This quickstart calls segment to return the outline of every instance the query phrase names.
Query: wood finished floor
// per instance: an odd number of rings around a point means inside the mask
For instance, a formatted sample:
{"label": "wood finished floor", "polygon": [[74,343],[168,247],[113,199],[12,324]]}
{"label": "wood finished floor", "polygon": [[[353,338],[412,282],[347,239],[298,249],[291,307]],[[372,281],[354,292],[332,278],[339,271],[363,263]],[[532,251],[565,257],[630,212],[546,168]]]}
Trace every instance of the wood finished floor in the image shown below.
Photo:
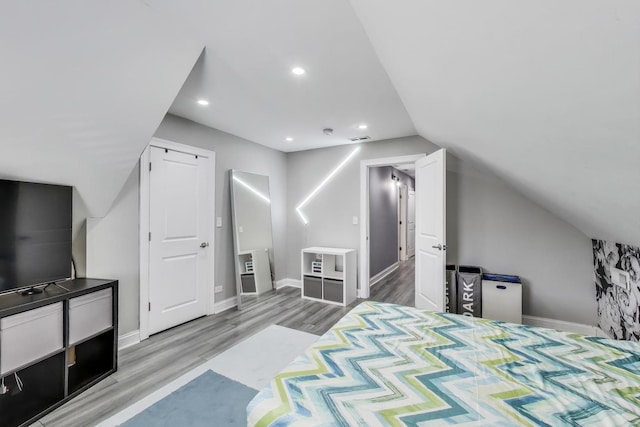
{"label": "wood finished floor", "polygon": [[[34,424],[37,427],[49,427],[92,426],[111,416],[246,338],[267,327],[274,324],[319,335],[323,334],[345,314],[362,300],[357,300],[348,307],[343,307],[300,299],[300,288],[281,288],[277,293],[246,304],[242,312],[232,309],[219,314],[201,318],[157,334],[142,342],[119,352],[118,372],[98,384]],[[400,262],[400,267],[372,288],[370,300],[414,306],[414,261]]]}

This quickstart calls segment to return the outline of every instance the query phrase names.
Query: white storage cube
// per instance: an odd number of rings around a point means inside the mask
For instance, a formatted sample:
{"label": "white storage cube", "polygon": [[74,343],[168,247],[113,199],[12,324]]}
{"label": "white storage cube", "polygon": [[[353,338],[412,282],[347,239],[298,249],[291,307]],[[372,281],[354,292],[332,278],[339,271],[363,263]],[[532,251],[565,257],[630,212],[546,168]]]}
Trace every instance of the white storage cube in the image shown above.
{"label": "white storage cube", "polygon": [[482,280],[482,317],[488,319],[522,324],[522,285],[518,283],[504,282],[500,281]]}
{"label": "white storage cube", "polygon": [[0,376],[8,372],[27,365],[37,360],[50,355],[63,348],[63,302],[53,304],[14,315],[2,318],[0,322]]}
{"label": "white storage cube", "polygon": [[69,345],[73,345],[98,333],[107,329],[113,325],[112,312],[112,299],[113,297],[111,289],[104,290],[73,298],[69,300]]}

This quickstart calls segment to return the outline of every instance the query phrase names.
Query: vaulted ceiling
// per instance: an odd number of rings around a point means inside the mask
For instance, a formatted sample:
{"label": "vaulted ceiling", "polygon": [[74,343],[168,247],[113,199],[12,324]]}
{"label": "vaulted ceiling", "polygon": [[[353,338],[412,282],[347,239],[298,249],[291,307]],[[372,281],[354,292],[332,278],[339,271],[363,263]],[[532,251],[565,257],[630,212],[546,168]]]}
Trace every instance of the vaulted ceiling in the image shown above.
{"label": "vaulted ceiling", "polygon": [[[529,0],[514,2],[503,0],[386,0],[234,0],[134,0],[126,2],[89,2],[78,0],[24,2],[16,0],[4,4],[0,20],[0,54],[3,59],[0,82],[0,177],[75,184],[93,217],[105,214],[166,111],[283,151],[292,151],[348,143],[348,138],[369,135],[373,140],[417,134],[447,149],[467,163],[487,169],[591,237],[640,244],[640,6],[635,0]],[[292,67],[304,67],[305,75],[292,75]],[[324,127],[334,128],[332,136],[321,133]],[[199,99],[210,101],[208,107],[196,104]]]}
{"label": "vaulted ceiling", "polygon": [[203,49],[203,43],[175,25],[159,12],[138,1],[112,2],[82,1],[24,1],[16,0],[2,3],[0,14],[0,159],[0,177],[74,185],[91,216],[104,216],[154,133]]}

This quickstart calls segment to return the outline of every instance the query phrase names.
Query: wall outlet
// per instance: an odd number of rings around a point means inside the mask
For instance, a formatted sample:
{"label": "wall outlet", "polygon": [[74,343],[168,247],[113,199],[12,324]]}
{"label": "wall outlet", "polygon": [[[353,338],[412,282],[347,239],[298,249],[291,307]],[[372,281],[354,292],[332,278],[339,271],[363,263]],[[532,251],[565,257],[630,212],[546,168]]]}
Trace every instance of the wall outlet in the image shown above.
{"label": "wall outlet", "polygon": [[216,227],[220,228],[221,226],[222,228],[222,217],[217,217],[216,220]]}
{"label": "wall outlet", "polygon": [[611,266],[611,273],[612,283],[616,285],[621,287],[627,291],[630,291],[630,277],[629,273],[623,270]]}
{"label": "wall outlet", "polygon": [[223,292],[223,286],[215,286],[214,291],[216,292],[214,293],[219,293]]}

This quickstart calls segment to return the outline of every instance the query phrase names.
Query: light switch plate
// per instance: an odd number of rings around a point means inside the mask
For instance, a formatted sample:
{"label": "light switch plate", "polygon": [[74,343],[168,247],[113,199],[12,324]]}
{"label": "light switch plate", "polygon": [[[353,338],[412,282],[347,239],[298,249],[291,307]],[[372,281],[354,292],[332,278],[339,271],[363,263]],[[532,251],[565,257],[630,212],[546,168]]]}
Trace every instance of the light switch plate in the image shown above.
{"label": "light switch plate", "polygon": [[630,290],[630,277],[629,273],[623,270],[611,266],[611,276],[613,284],[619,286],[628,291]]}
{"label": "light switch plate", "polygon": [[242,226],[239,226],[238,228],[238,232],[241,233],[244,231]]}
{"label": "light switch plate", "polygon": [[353,216],[352,221],[353,225],[357,225],[358,223],[358,218],[357,216]]}
{"label": "light switch plate", "polygon": [[214,293],[219,293],[223,292],[223,286],[215,286],[214,291],[216,292]]}
{"label": "light switch plate", "polygon": [[216,220],[216,227],[222,227],[222,217],[217,217]]}

